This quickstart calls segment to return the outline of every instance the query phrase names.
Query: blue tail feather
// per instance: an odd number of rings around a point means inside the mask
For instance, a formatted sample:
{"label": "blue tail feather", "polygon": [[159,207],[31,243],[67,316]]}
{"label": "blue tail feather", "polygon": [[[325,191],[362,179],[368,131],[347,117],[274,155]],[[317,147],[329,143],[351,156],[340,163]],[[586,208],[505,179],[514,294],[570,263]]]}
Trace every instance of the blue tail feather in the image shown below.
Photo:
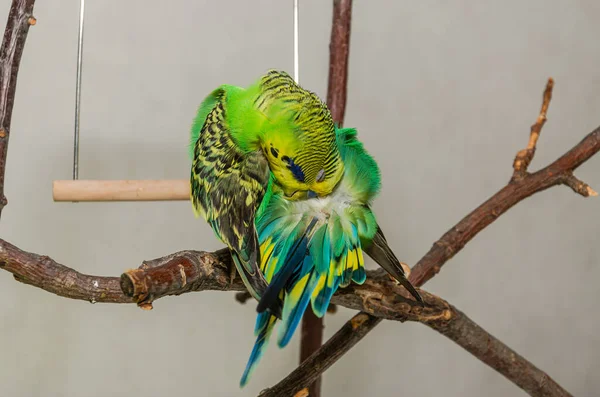
{"label": "blue tail feather", "polygon": [[[292,299],[289,291],[284,300],[283,319],[279,329],[279,334],[278,345],[282,348],[288,344],[292,337],[309,304],[312,293],[316,286],[319,276],[317,272],[313,269],[310,273],[303,275],[308,278],[300,296],[297,300]],[[313,259],[309,256],[306,256],[304,260],[304,264],[311,264]]]}
{"label": "blue tail feather", "polygon": [[253,371],[263,355],[269,339],[270,335],[277,320],[278,319],[269,312],[262,312],[257,317],[255,331],[257,338],[250,356],[243,374],[240,381],[240,387],[243,388],[247,383],[251,376]]}
{"label": "blue tail feather", "polygon": [[325,285],[321,291],[312,300],[312,308],[315,315],[320,318],[324,316],[326,312],[329,305],[331,299],[334,293],[339,286],[340,278],[335,276],[331,273],[329,273],[325,282]]}
{"label": "blue tail feather", "polygon": [[260,313],[270,308],[273,303],[277,302],[277,297],[282,289],[284,289],[287,283],[299,264],[303,262],[307,252],[307,248],[310,241],[312,229],[316,223],[314,217],[301,235],[296,232],[301,230],[304,224],[301,219],[289,238],[294,238],[291,236],[296,236],[289,248],[282,253],[285,259],[279,271],[270,281],[269,285],[261,298],[256,310]]}
{"label": "blue tail feather", "polygon": [[268,218],[268,222],[261,222],[257,224],[257,229],[262,240],[263,236],[267,236],[272,235],[275,231],[281,227],[280,223],[285,219],[283,217],[279,216],[280,217]]}
{"label": "blue tail feather", "polygon": [[362,255],[362,251],[359,256],[359,250],[363,250],[362,249],[359,244],[355,252],[356,254],[356,259],[359,264],[358,269],[353,272],[352,277],[352,281],[353,281],[358,284],[363,284],[366,280],[366,272],[364,267],[364,263],[360,265],[360,258]]}

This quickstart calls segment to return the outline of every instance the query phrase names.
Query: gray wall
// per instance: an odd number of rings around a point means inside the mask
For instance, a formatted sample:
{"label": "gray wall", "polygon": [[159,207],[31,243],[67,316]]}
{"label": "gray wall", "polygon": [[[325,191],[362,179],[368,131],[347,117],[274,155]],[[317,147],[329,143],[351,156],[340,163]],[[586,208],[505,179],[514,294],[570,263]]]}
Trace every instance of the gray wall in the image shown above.
{"label": "gray wall", "polygon": [[[556,78],[554,97],[532,169],[539,168],[563,153],[599,124],[600,3],[596,1],[514,1],[442,2],[355,1],[352,33],[347,126],[355,126],[382,168],[384,188],[374,207],[389,240],[402,260],[413,265],[439,236],[508,181],[514,154],[526,144],[529,128],[537,115],[546,78]],[[88,1],[85,37],[81,143],[81,178],[94,179],[186,178],[188,174],[187,142],[190,123],[203,96],[222,83],[246,85],[270,67],[292,71],[291,1],[111,1]],[[237,384],[253,343],[254,305],[238,305],[230,293],[206,292],[159,300],[150,313],[131,305],[92,304],[64,299],[14,281],[10,275],[0,272],[0,393],[4,396],[102,396],[147,395],[251,396],[280,380],[297,365],[299,336],[283,351],[272,343],[247,389],[240,391]],[[39,23],[30,30],[21,67],[11,135],[6,185],[9,202],[0,224],[0,236],[23,249],[47,255],[82,272],[115,276],[149,259],[183,249],[215,249],[221,247],[204,221],[194,218],[189,202],[155,203],[53,203],[51,180],[71,178],[78,1],[40,1],[34,10]],[[600,339],[598,333],[600,201],[578,197],[566,187],[557,187],[524,201],[479,235],[426,287],[450,301],[485,328],[540,367],[577,396],[599,394]],[[447,339],[419,324],[384,322],[325,374],[324,396],[493,396],[524,395],[519,389]],[[325,97],[331,17],[331,1],[301,1],[301,84]],[[576,171],[578,176],[600,190],[599,156]],[[325,319],[327,338],[353,314],[343,309]],[[0,1],[0,21],[6,20],[10,1]]]}

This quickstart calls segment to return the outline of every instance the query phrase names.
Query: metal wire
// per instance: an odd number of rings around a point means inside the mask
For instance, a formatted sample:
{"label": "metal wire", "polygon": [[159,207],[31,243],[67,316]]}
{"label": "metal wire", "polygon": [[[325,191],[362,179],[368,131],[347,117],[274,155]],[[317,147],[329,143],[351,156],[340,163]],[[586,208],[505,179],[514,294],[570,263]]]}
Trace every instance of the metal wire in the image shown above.
{"label": "metal wire", "polygon": [[84,22],[84,18],[85,0],[80,0],[79,30],[78,39],[77,64],[76,98],[75,106],[74,147],[73,172],[73,179],[76,180],[79,176],[79,144],[80,122],[81,89],[82,67],[82,52],[83,44]]}
{"label": "metal wire", "polygon": [[[76,94],[74,132],[74,148],[73,171],[73,179],[77,180],[79,176],[79,146],[80,124],[81,92],[82,66],[82,57],[84,26],[84,22],[85,0],[80,0],[79,31],[78,36],[77,69]],[[299,82],[299,0],[293,0],[294,24],[294,78],[297,83]]]}
{"label": "metal wire", "polygon": [[299,36],[299,0],[294,0],[294,7],[293,5],[294,13],[294,79],[298,84],[299,82]]}

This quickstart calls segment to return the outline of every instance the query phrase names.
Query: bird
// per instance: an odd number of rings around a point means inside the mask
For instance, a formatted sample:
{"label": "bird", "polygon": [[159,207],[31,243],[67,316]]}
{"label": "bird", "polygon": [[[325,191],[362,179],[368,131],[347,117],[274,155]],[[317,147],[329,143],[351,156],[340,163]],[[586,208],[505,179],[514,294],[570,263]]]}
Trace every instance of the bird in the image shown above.
{"label": "bird", "polygon": [[195,215],[204,217],[217,237],[228,246],[236,269],[249,292],[258,302],[255,329],[256,340],[240,381],[240,388],[245,386],[263,354],[275,325],[280,320],[278,344],[282,349],[289,343],[308,305],[318,317],[324,316],[332,296],[340,288],[365,282],[364,253],[371,257],[413,296],[419,304],[423,304],[422,297],[407,279],[398,259],[390,248],[372,209],[372,202],[381,189],[381,175],[378,165],[359,140],[356,128],[341,128],[334,123],[330,110],[316,94],[299,86],[285,71],[271,69],[246,88],[225,84],[212,91],[201,103],[192,124],[190,139],[191,172],[190,177],[190,197]]}
{"label": "bird", "polygon": [[[256,221],[261,253],[261,269],[269,285],[259,302],[255,330],[256,341],[239,384],[244,388],[263,354],[276,323],[280,320],[277,342],[280,348],[287,346],[309,304],[316,317],[324,316],[334,293],[340,288],[348,287],[352,283],[361,284],[365,282],[364,253],[371,257],[414,297],[419,305],[424,305],[422,297],[406,277],[400,262],[390,248],[372,209],[372,201],[378,195],[381,185],[381,175],[378,165],[357,137],[357,130],[353,128],[336,128],[336,140],[345,172],[339,183],[330,194],[322,195],[309,191],[305,192],[303,199],[289,201],[275,183],[268,205],[257,217]],[[274,316],[269,309],[278,301],[283,302],[282,318]]]}
{"label": "bird", "polygon": [[[315,93],[301,88],[286,72],[272,69],[245,88],[227,84],[221,85],[204,98],[197,110],[190,132],[189,154],[192,160],[190,178],[190,198],[195,216],[204,218],[218,239],[228,246],[236,269],[250,294],[259,301],[267,287],[267,282],[260,268],[260,254],[255,219],[269,201],[273,184],[278,183],[286,197],[293,200],[304,191],[310,190],[325,195],[330,193],[340,180],[343,170],[336,144],[333,119],[326,106]],[[280,315],[281,301],[277,301],[269,307],[276,315]]]}

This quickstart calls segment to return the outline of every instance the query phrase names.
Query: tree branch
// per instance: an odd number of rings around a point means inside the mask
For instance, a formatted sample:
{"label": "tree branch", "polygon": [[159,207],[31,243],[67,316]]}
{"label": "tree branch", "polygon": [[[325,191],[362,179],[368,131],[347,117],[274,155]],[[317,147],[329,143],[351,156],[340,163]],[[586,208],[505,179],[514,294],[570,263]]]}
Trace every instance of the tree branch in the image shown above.
{"label": "tree branch", "polygon": [[[324,317],[318,317],[310,310],[306,310],[303,315],[300,332],[300,355],[299,360],[300,366],[304,362],[315,352],[320,348],[323,342],[324,322]],[[309,385],[307,385],[309,396],[321,397],[321,386],[322,380],[320,376],[316,376]]]}
{"label": "tree branch", "polygon": [[453,307],[451,321],[433,321],[426,325],[444,335],[465,349],[492,368],[503,375],[532,396],[557,397],[572,397],[572,395],[564,389],[543,371],[539,369],[523,357],[479,326],[462,312]]}
{"label": "tree branch", "polygon": [[[329,47],[330,53],[328,84],[327,105],[331,112],[334,122],[341,127],[343,123],[345,113],[347,96],[348,63],[349,57],[352,7],[352,0],[334,0],[330,43]],[[300,354],[300,364],[320,348],[323,341],[324,318],[319,318],[309,309],[304,312],[301,327]],[[319,397],[321,393],[321,377],[316,377],[308,389],[309,395],[313,397]],[[335,306],[331,305],[331,309],[335,311]]]}
{"label": "tree branch", "polygon": [[[5,241],[0,238],[0,268],[12,273],[17,281],[40,288],[59,296],[96,303],[135,303],[143,309],[152,309],[153,302],[163,297],[179,295],[188,292],[209,290],[228,291],[242,291],[246,289],[238,276],[232,282],[229,275],[233,265],[228,249],[222,249],[214,252],[194,251],[182,251],[160,258],[144,261],[138,268],[128,270],[119,277],[104,277],[83,274],[61,264],[48,257],[24,251]],[[417,304],[403,288],[379,272],[369,271],[367,281],[362,285],[357,285],[343,289],[334,295],[331,302],[353,309],[366,311],[375,316],[398,321],[413,321],[426,322],[447,315],[450,305],[442,299],[425,291],[420,292],[428,306],[424,308]]]}
{"label": "tree branch", "polygon": [[514,171],[512,180],[521,179],[527,175],[527,170],[534,156],[538,140],[542,129],[547,119],[547,112],[552,97],[552,93],[554,85],[554,80],[550,78],[546,86],[543,96],[542,104],[540,112],[536,121],[530,128],[530,138],[526,148],[518,152],[513,163],[513,167]]}
{"label": "tree branch", "polygon": [[[356,315],[317,352],[312,355],[296,370],[276,386],[262,392],[261,396],[291,395],[309,386],[314,380],[383,319],[420,322],[445,335],[502,373],[522,377],[525,390],[538,390],[541,394],[532,395],[569,396],[567,392],[541,371],[496,339],[443,299],[421,289],[425,307],[416,304],[404,288],[379,271],[369,271],[367,279],[363,285],[355,285],[338,291],[332,299],[334,303],[348,308],[363,311]],[[197,251],[183,251],[152,260],[144,261],[139,268],[129,270],[119,277],[105,277],[86,275],[60,264],[48,257],[26,252],[5,241],[0,239],[0,268],[11,272],[18,281],[38,287],[57,295],[74,299],[103,303],[136,303],[143,309],[152,309],[152,303],[162,297],[202,290],[240,291],[245,289],[239,277],[230,283],[231,258],[227,249],[222,249],[213,253]]]}
{"label": "tree branch", "polygon": [[527,168],[533,157],[536,148],[537,138],[546,119],[546,114],[553,84],[553,80],[549,79],[544,95],[544,103],[537,122],[532,126],[530,138],[527,148],[517,153],[514,163],[514,174],[509,183],[485,202],[474,210],[441,237],[428,252],[414,267],[411,274],[411,282],[422,285],[440,271],[441,267],[468,243],[476,235],[501,215],[518,203],[532,195],[557,185],[568,185],[584,196],[594,195],[594,191],[582,182],[574,182],[573,171],[590,158],[600,150],[600,126],[588,134],[583,140],[554,162],[542,169],[532,174],[527,172]]}
{"label": "tree branch", "polygon": [[329,47],[330,51],[327,104],[334,120],[340,127],[343,122],[345,114],[347,95],[348,65],[349,61],[350,39],[352,12],[352,0],[334,0],[332,22],[332,27]]}
{"label": "tree branch", "polygon": [[[355,315],[347,322],[316,352],[307,359],[295,370],[273,387],[263,390],[258,397],[275,397],[292,395],[304,385],[308,384],[318,377],[340,358],[378,324],[383,320],[377,317],[371,316],[362,311]],[[344,348],[340,348],[340,344],[343,344]]]}
{"label": "tree branch", "polygon": [[23,251],[9,243],[0,239],[0,268],[12,273],[17,281],[43,289],[53,294],[72,299],[85,300],[91,302],[132,303],[132,299],[124,295],[119,285],[119,278],[85,275],[56,262],[49,257]]}
{"label": "tree branch", "polygon": [[[529,143],[526,149],[518,152],[513,163],[514,173],[508,184],[489,199],[469,214],[440,238],[412,269],[409,279],[414,285],[420,287],[439,272],[442,266],[458,252],[478,233],[513,206],[533,194],[557,185],[565,184],[583,196],[593,196],[598,194],[590,187],[573,176],[573,171],[600,150],[600,126],[591,132],[580,142],[557,160],[534,174],[528,174],[527,169],[534,156],[537,142],[546,118],[546,114],[551,98],[554,81],[549,78],[543,97],[542,107],[536,122],[531,128]],[[444,326],[427,325],[448,337],[507,378],[532,396],[566,396],[570,395],[546,374],[474,323],[463,314],[457,311],[461,315],[456,315]],[[353,320],[362,314],[369,314],[361,312],[351,320],[322,347],[309,358],[306,365],[298,368],[272,388],[272,390],[286,390],[290,387],[296,390],[327,369],[372,330],[380,322],[372,318],[355,327],[351,326]],[[327,363],[314,371],[310,368],[310,364]]]}
{"label": "tree branch", "polygon": [[[518,385],[531,395],[538,396],[567,397],[571,395],[546,374],[480,327],[464,314],[451,305],[448,310],[444,311],[442,316],[421,322],[444,335],[458,344],[487,364],[510,379],[518,379]],[[276,385],[261,392],[259,397],[274,397],[286,395],[290,395],[319,376],[331,366],[384,319],[372,316],[360,311],[325,343],[323,347]]]}
{"label": "tree branch", "polygon": [[11,123],[19,66],[28,31],[30,25],[34,25],[36,21],[32,14],[35,0],[13,0],[9,13],[8,19],[3,38],[2,46],[0,49],[0,217],[4,207],[7,205],[7,199],[4,192],[4,185],[6,162]]}

